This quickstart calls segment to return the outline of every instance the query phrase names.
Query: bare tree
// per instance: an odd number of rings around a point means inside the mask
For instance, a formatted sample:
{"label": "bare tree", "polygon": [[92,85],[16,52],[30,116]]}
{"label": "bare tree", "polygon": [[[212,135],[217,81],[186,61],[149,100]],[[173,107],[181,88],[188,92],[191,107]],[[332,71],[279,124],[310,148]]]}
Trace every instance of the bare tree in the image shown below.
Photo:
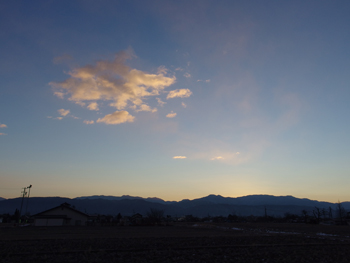
{"label": "bare tree", "polygon": [[318,223],[319,221],[320,223],[321,215],[321,209],[317,207],[315,207],[315,209],[313,211],[314,216]]}
{"label": "bare tree", "polygon": [[338,201],[337,206],[337,215],[339,218],[341,225],[343,222],[344,217],[345,219],[346,213],[346,212],[340,201]]}
{"label": "bare tree", "polygon": [[305,210],[300,211],[302,212],[302,216],[304,217],[304,221],[306,224],[308,216],[308,212]]}
{"label": "bare tree", "polygon": [[326,209],[324,207],[321,211],[323,219],[324,221],[326,219],[327,213]]}
{"label": "bare tree", "polygon": [[160,224],[162,220],[164,214],[164,210],[151,208],[149,212],[147,212],[147,216],[150,223],[155,224]]}

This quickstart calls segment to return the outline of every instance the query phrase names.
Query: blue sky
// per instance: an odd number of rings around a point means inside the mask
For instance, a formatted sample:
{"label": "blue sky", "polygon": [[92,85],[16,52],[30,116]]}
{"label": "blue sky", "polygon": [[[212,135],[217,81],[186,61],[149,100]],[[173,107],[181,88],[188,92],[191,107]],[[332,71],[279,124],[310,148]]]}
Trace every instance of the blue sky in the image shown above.
{"label": "blue sky", "polygon": [[0,197],[11,198],[19,196],[21,187],[33,184],[31,194],[35,196],[132,195],[146,197],[155,196],[167,200],[191,199],[213,194],[233,197],[254,194],[292,195],[299,197],[335,202],[349,200],[349,134],[350,60],[349,3],[345,1],[202,1],[34,1],[8,1],[0,3],[0,176]]}

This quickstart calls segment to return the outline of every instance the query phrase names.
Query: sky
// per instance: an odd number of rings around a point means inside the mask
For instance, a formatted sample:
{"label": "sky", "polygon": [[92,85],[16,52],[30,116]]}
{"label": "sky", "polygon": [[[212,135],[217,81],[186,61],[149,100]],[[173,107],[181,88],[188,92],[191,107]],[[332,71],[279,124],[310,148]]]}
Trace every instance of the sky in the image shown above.
{"label": "sky", "polygon": [[13,198],[21,196],[21,188],[32,185],[31,196],[59,196],[72,198],[81,196],[100,195],[155,197],[173,201],[198,198],[212,194],[234,197],[256,194],[285,195],[330,202],[349,201],[350,115],[350,30],[349,1],[294,1],[168,0],[94,1],[90,0],[32,1],[0,1],[0,197]]}

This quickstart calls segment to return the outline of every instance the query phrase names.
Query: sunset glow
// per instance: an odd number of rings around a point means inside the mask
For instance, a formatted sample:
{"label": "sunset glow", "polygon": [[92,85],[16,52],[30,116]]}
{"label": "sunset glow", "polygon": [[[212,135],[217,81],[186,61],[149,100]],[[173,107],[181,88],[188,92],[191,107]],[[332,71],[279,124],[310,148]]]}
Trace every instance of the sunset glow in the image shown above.
{"label": "sunset glow", "polygon": [[18,198],[22,187],[32,184],[31,196],[57,196],[72,197],[98,195],[157,197],[167,200],[193,199],[211,194],[234,197],[253,194],[290,195],[324,201],[350,201],[349,189],[350,129],[349,114],[350,110],[349,3],[345,1],[187,1],[3,1],[0,5],[0,47],[2,51],[0,62],[0,198]]}

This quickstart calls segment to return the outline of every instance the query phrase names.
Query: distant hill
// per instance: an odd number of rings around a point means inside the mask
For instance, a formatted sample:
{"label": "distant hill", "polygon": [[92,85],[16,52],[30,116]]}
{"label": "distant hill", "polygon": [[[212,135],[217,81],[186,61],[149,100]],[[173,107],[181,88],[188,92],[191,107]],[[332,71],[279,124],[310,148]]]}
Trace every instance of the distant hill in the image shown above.
{"label": "distant hill", "polygon": [[134,200],[136,199],[141,200],[145,200],[150,202],[159,203],[166,203],[166,201],[156,197],[152,197],[144,198],[136,196],[137,197],[127,195],[119,196],[121,197],[115,196],[109,196],[100,195],[96,195],[92,196],[86,196],[74,198],[79,200],[84,199],[96,199],[115,200],[121,200],[125,199]]}
{"label": "distant hill", "polygon": [[5,200],[7,199],[0,197],[0,201]]}
{"label": "distant hill", "polygon": [[[315,207],[336,209],[336,204],[327,202],[321,202],[313,200],[296,198],[292,196],[253,195],[234,198],[217,195],[210,195],[205,197],[192,200],[172,201],[167,201],[157,198],[147,198],[127,196],[89,196],[74,198],[74,199],[58,197],[33,197],[26,199],[23,205],[22,213],[24,213],[28,206],[28,211],[32,215],[54,207],[66,202],[72,205],[77,209],[88,214],[98,214],[115,215],[119,213],[123,215],[131,215],[137,213],[145,215],[152,208],[160,209],[164,210],[165,215],[179,216],[190,215],[201,217],[209,216],[215,216],[233,214],[244,216],[251,215],[260,216],[264,215],[266,206],[268,215],[278,216],[282,216],[287,213],[301,214],[302,209],[311,212]],[[7,213],[13,214],[16,209],[20,209],[22,198],[14,198],[0,201],[0,214]],[[350,209],[350,202],[343,202],[344,209]]]}

